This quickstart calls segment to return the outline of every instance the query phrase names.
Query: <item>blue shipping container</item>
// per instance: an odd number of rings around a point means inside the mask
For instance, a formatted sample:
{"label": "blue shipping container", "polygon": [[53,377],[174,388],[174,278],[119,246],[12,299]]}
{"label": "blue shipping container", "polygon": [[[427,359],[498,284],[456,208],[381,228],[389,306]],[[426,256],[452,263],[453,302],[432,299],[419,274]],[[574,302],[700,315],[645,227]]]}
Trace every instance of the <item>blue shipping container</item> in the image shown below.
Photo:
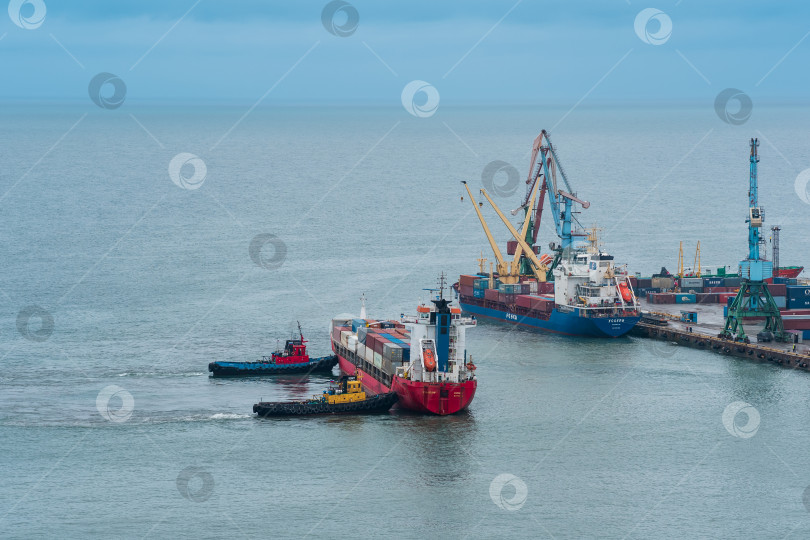
{"label": "blue shipping container", "polygon": [[788,284],[788,278],[782,277],[774,277],[773,280],[773,284]]}
{"label": "blue shipping container", "polygon": [[777,306],[778,307],[783,309],[787,307],[787,298],[783,296],[775,296],[774,299]]}
{"label": "blue shipping container", "polygon": [[484,298],[485,296],[485,289],[474,289],[473,294],[474,298]]}
{"label": "blue shipping container", "polygon": [[741,278],[737,277],[728,277],[723,280],[723,285],[721,286],[730,287],[739,287],[741,284]]}
{"label": "blue shipping container", "polygon": [[358,329],[364,327],[366,327],[366,321],[363,319],[353,319],[352,322],[352,332],[357,333]]}
{"label": "blue shipping container", "polygon": [[725,318],[726,317],[728,316],[728,312],[729,308],[728,306],[724,306],[724,310],[723,314]]}
{"label": "blue shipping container", "polygon": [[787,294],[788,298],[794,299],[805,298],[810,298],[810,286],[787,286]]}
{"label": "blue shipping container", "polygon": [[795,298],[787,297],[787,309],[810,309],[810,297],[806,298]]}
{"label": "blue shipping container", "polygon": [[696,303],[696,298],[695,294],[686,294],[680,293],[675,295],[675,303],[679,304]]}
{"label": "blue shipping container", "polygon": [[722,286],[725,278],[721,277],[712,277],[708,278],[703,278],[703,287],[718,287]]}
{"label": "blue shipping container", "polygon": [[802,337],[804,341],[810,341],[810,330],[802,330],[803,334]]}

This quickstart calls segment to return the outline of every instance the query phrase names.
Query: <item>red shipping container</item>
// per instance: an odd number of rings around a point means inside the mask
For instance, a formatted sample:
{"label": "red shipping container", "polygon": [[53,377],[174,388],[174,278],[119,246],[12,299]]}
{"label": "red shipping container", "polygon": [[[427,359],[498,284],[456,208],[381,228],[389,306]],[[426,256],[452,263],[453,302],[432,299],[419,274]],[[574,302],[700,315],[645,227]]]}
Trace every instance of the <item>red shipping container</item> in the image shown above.
{"label": "red shipping container", "polygon": [[507,243],[507,255],[514,255],[518,244],[516,240],[508,240]]}
{"label": "red shipping container", "polygon": [[460,294],[464,296],[467,296],[472,297],[474,294],[474,290],[473,286],[465,285],[460,285]]}
{"label": "red shipping container", "polygon": [[516,305],[527,309],[532,309],[532,297],[527,295],[520,295],[516,296]]}
{"label": "red shipping container", "polygon": [[485,299],[493,301],[499,301],[499,291],[496,289],[486,289],[485,292]]}
{"label": "red shipping container", "polygon": [[787,286],[784,284],[768,284],[768,289],[772,296],[787,296]]}
{"label": "red shipping container", "polygon": [[508,304],[514,304],[515,300],[515,295],[511,294],[499,293],[499,300],[501,303]]}
{"label": "red shipping container", "polygon": [[470,275],[461,275],[459,279],[459,284],[462,286],[468,286],[472,288],[474,285],[474,281],[480,276]]}
{"label": "red shipping container", "polygon": [[806,318],[800,319],[789,319],[783,318],[783,322],[785,330],[810,330],[810,317]]}
{"label": "red shipping container", "polygon": [[554,282],[544,282],[542,283],[538,283],[538,293],[543,294],[554,294]]}
{"label": "red shipping container", "polygon": [[638,287],[638,278],[635,276],[630,276],[629,279],[631,285],[633,289],[639,288]]}
{"label": "red shipping container", "polygon": [[382,355],[383,353],[384,345],[392,343],[391,341],[386,338],[382,336],[377,336],[375,340],[375,344],[374,351]]}

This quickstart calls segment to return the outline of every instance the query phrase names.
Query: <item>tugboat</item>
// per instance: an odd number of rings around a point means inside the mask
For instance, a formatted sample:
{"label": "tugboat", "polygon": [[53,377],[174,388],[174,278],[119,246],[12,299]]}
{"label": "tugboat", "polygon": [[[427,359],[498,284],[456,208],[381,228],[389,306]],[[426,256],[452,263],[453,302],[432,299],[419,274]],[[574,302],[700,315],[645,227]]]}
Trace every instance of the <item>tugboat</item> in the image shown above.
{"label": "tugboat", "polygon": [[361,381],[359,377],[342,376],[337,383],[331,382],[328,390],[324,390],[322,395],[316,396],[309,400],[294,402],[261,402],[253,405],[253,412],[260,417],[269,417],[326,414],[363,414],[382,413],[386,412],[396,403],[398,396],[396,392],[391,392],[368,397],[363,390]]}
{"label": "tugboat", "polygon": [[272,353],[270,357],[264,356],[260,361],[244,362],[234,362],[218,361],[209,363],[208,368],[213,377],[231,377],[286,374],[320,372],[330,372],[338,361],[337,356],[331,355],[311,359],[307,353],[306,346],[307,341],[304,339],[299,321],[298,325],[299,339],[287,340],[284,349]]}

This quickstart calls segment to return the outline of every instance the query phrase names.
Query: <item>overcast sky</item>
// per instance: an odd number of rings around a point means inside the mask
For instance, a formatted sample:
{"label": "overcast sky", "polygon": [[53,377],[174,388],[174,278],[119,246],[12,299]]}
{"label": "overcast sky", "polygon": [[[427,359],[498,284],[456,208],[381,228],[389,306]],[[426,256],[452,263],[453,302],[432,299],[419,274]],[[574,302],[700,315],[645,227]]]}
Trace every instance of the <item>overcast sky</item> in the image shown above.
{"label": "overcast sky", "polygon": [[[439,89],[443,106],[473,103],[510,104],[549,102],[560,103],[619,101],[711,101],[725,87],[740,88],[758,102],[806,102],[810,83],[810,3],[798,1],[665,0],[652,5],[635,0],[524,1],[353,0],[331,19],[339,36],[329,32],[321,19],[326,1],[104,0],[30,0],[22,7],[23,29],[7,15],[0,22],[0,60],[3,76],[0,85],[0,100],[86,100],[89,81],[99,72],[112,72],[127,84],[127,101],[252,102],[268,93],[265,103],[347,103],[399,105],[401,91],[411,80],[424,80]],[[653,6],[653,15],[636,24],[640,11]],[[44,20],[38,15],[36,3],[46,5]],[[353,9],[358,17],[357,26],[348,28]]]}

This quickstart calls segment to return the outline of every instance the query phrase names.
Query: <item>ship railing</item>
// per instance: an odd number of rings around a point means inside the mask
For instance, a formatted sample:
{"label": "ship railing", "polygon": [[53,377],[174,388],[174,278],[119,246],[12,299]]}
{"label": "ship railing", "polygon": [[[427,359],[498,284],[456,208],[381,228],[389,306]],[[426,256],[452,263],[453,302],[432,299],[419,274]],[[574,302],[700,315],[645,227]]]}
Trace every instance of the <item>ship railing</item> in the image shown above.
{"label": "ship railing", "polygon": [[401,316],[401,322],[404,323],[417,324],[418,322],[418,318],[414,316],[403,316],[405,315]]}

